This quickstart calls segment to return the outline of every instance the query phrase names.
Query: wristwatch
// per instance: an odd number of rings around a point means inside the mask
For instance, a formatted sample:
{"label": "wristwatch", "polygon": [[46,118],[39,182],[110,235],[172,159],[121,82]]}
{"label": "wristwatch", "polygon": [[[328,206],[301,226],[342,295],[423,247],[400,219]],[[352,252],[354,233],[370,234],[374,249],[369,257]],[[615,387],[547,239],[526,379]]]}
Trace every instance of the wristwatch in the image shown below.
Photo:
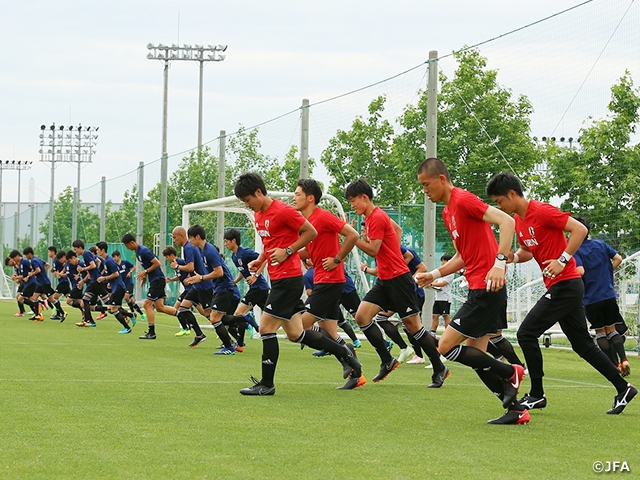
{"label": "wristwatch", "polygon": [[335,264],[337,264],[341,263],[341,259],[337,256],[335,256],[334,259],[333,258]]}
{"label": "wristwatch", "polygon": [[502,261],[507,261],[508,259],[509,258],[505,255],[501,253],[498,253],[496,257],[497,260]]}
{"label": "wristwatch", "polygon": [[566,266],[570,260],[571,259],[567,258],[563,253],[557,260],[561,265]]}
{"label": "wristwatch", "polygon": [[287,255],[287,256],[291,256],[294,253],[292,249],[290,248],[292,247],[287,247],[286,246],[285,251]]}

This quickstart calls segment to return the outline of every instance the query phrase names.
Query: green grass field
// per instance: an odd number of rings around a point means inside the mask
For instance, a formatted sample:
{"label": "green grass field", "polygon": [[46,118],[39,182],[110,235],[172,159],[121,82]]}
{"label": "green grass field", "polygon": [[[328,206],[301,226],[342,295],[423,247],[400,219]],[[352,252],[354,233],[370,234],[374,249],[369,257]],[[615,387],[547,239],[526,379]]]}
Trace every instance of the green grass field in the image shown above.
{"label": "green grass field", "polygon": [[[73,311],[64,324],[47,320],[38,324],[13,316],[16,302],[0,302],[0,419],[0,478],[311,478],[316,479],[507,478],[589,478],[596,475],[591,468],[595,461],[627,461],[633,477],[640,472],[637,448],[640,438],[640,401],[633,402],[621,416],[605,415],[616,391],[572,351],[545,348],[547,409],[531,412],[532,422],[525,426],[488,426],[485,421],[503,414],[502,408],[468,367],[449,363],[452,374],[441,390],[426,389],[431,373],[420,365],[403,365],[378,385],[371,382],[354,391],[334,391],[342,382],[340,365],[333,357],[317,358],[282,339],[276,381],[277,391],[275,397],[242,397],[237,390],[250,385],[249,375],[260,376],[261,341],[250,339],[244,353],[229,357],[212,355],[218,342],[210,329],[209,341],[194,349],[187,348],[189,337],[176,339],[177,321],[164,315],[157,316],[157,341],[138,340],[147,325],[139,323],[130,336],[118,335],[119,325],[113,317],[99,321],[96,329],[74,327],[80,313]],[[370,379],[378,370],[378,358],[366,342],[358,354]],[[640,361],[633,356],[631,381],[640,374]],[[527,392],[527,379],[521,391]]]}

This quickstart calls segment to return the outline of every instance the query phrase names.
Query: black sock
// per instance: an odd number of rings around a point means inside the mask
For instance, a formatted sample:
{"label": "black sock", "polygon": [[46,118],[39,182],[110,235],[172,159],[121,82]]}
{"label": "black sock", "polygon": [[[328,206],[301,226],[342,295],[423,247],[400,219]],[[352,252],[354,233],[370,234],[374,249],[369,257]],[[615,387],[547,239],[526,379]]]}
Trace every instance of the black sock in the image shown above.
{"label": "black sock", "polygon": [[531,387],[530,390],[529,394],[534,397],[538,398],[542,398],[544,395],[543,383],[542,378],[530,378]]}
{"label": "black sock", "polygon": [[337,342],[326,335],[317,331],[311,330],[304,330],[301,336],[295,341],[304,344],[317,350],[323,350],[332,354],[341,360],[347,356],[347,352],[344,346],[337,343]]}
{"label": "black sock", "polygon": [[362,326],[360,328],[367,338],[370,343],[375,349],[383,363],[388,364],[393,358],[388,350],[380,329],[377,323],[371,321],[368,325]]}
{"label": "black sock", "polygon": [[406,349],[407,345],[406,343],[400,334],[396,325],[395,325],[385,318],[385,320],[382,320],[379,315],[376,319],[377,322],[384,331],[389,338],[401,349]]}
{"label": "black sock", "polygon": [[218,321],[212,324],[217,334],[226,348],[231,348],[231,339],[229,333],[226,328],[222,321]]}
{"label": "black sock", "polygon": [[352,341],[354,343],[357,339],[355,332],[351,326],[347,321],[344,321],[338,324],[338,325],[348,336]]}
{"label": "black sock", "polygon": [[511,343],[501,335],[492,339],[491,339],[489,343],[497,347],[501,354],[506,358],[509,363],[513,365],[515,364],[523,366],[524,365],[517,355]]}
{"label": "black sock", "polygon": [[499,376],[494,373],[487,371],[483,369],[478,369],[474,368],[474,370],[478,376],[489,390],[501,400],[503,399],[504,389],[504,385],[503,381]]}
{"label": "black sock", "polygon": [[614,351],[605,333],[596,335],[596,341],[599,348],[603,351],[613,364],[617,366],[618,364]]}
{"label": "black sock", "polygon": [[483,369],[494,373],[503,379],[507,379],[513,375],[514,370],[511,365],[502,363],[486,354],[486,353],[474,347],[458,345],[444,355],[449,360],[458,362],[476,369]]}
{"label": "black sock", "polygon": [[622,338],[618,333],[618,332],[614,330],[607,335],[608,340],[611,345],[611,349],[616,353],[619,359],[620,363],[626,359],[626,353],[624,347],[624,342]]}
{"label": "black sock", "polygon": [[17,302],[18,304],[19,312],[23,314],[25,313],[24,303],[19,301]]}
{"label": "black sock", "polygon": [[239,317],[243,319],[242,321],[237,324],[237,330],[238,336],[235,338],[237,338],[237,342],[239,346],[244,346],[245,344],[244,337],[245,339],[246,326],[246,322],[245,322],[243,317]]}
{"label": "black sock", "polygon": [[345,345],[346,343],[343,338],[339,335],[333,340],[337,343],[341,345]]}
{"label": "black sock", "polygon": [[262,378],[260,383],[268,387],[274,387],[274,382],[273,382],[279,354],[279,348],[278,339],[275,333],[270,334],[263,334],[261,335],[263,349],[262,358]]}
{"label": "black sock", "polygon": [[119,307],[118,312],[122,315],[127,318],[132,318],[133,316],[133,314],[122,307]]}
{"label": "black sock", "polygon": [[190,327],[186,320],[184,315],[183,314],[182,316],[180,311],[178,311],[177,316],[177,318],[181,326],[182,330],[188,330],[191,328]]}
{"label": "black sock", "polygon": [[181,306],[178,312],[178,318],[181,319],[181,325],[183,321],[185,325],[186,324],[191,326],[197,336],[201,336],[203,333],[199,326],[194,314],[188,309],[184,309]]}
{"label": "black sock", "polygon": [[130,328],[127,322],[124,317],[119,310],[114,313],[114,315],[118,321],[122,324],[125,329],[130,329]]}
{"label": "black sock", "polygon": [[64,311],[59,300],[56,300],[53,304],[56,309],[57,313],[59,316],[63,316],[64,315]]}
{"label": "black sock", "polygon": [[434,372],[439,372],[443,371],[445,367],[440,359],[440,354],[436,347],[435,340],[423,326],[420,330],[413,335],[415,339],[420,345],[430,360],[434,370]]}
{"label": "black sock", "polygon": [[91,311],[90,308],[91,308],[89,299],[83,299],[84,305],[84,310],[83,308],[85,322],[91,323],[95,323],[91,315]]}
{"label": "black sock", "polygon": [[503,355],[499,348],[490,341],[489,341],[487,345],[487,352],[495,358],[498,359],[503,356]]}
{"label": "black sock", "polygon": [[412,334],[408,331],[404,325],[403,324],[403,328],[408,338],[416,356],[423,358],[423,353],[419,343]]}
{"label": "black sock", "polygon": [[149,324],[148,327],[148,331],[149,335],[155,335],[155,324]]}

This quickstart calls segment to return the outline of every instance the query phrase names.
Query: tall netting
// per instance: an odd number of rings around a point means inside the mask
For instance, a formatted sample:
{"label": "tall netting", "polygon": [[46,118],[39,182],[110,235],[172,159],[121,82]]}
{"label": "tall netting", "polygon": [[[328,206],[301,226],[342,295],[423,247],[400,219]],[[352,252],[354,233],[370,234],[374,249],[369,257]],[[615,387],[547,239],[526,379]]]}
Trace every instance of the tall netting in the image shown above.
{"label": "tall netting", "polygon": [[[636,27],[640,24],[640,3],[629,0],[591,0],[533,22],[511,32],[490,32],[483,43],[460,45],[456,52],[439,51],[438,156],[448,164],[455,184],[468,189],[488,201],[484,192],[487,180],[498,171],[512,171],[521,178],[528,197],[547,201],[565,210],[589,216],[593,236],[605,240],[629,259],[640,249],[640,200],[637,195],[640,173],[637,126],[639,112],[640,44]],[[302,99],[274,106],[273,117],[257,124],[223,125],[226,135],[207,139],[202,149],[168,153],[167,225],[160,229],[161,163],[156,151],[132,163],[128,172],[106,171],[106,182],[80,187],[81,208],[77,215],[76,236],[91,244],[100,239],[102,220],[106,242],[119,242],[124,232],[137,232],[139,192],[143,198],[142,226],[143,242],[161,257],[160,244],[171,244],[170,230],[181,222],[181,206],[220,197],[218,183],[224,183],[224,196],[232,195],[235,178],[248,169],[262,173],[270,190],[292,191],[299,176],[302,138],[308,129],[309,174],[323,183],[324,189],[342,201],[345,211],[351,210],[343,195],[346,184],[363,175],[374,186],[376,204],[386,209],[403,228],[403,243],[420,253],[423,246],[423,195],[415,177],[416,167],[425,158],[428,50],[403,72],[390,72],[385,80],[372,79],[371,85],[345,85],[342,96],[309,91],[309,105],[302,107]],[[17,224],[11,214],[5,215],[5,250],[32,243],[40,256],[47,255],[49,206],[23,203]],[[509,320],[515,325],[540,295],[539,269],[533,264],[509,268]],[[73,189],[76,166],[62,163],[57,169],[58,178],[68,177],[70,187],[57,193],[53,243],[65,249],[71,244]],[[617,274],[621,305],[628,316],[637,310],[637,273],[630,273],[636,260],[628,260]],[[227,214],[221,227],[214,212],[201,212],[192,219],[205,226],[211,240],[219,228],[240,227],[252,244],[250,225],[243,215]],[[438,207],[436,226],[436,259],[454,249],[441,221]],[[225,156],[225,178],[218,178],[220,153]],[[465,297],[458,279],[453,289],[456,299]],[[87,168],[101,168],[99,154]],[[168,232],[164,242],[159,237],[161,230]],[[309,117],[308,127],[303,126],[304,113]],[[348,269],[359,267],[348,261]],[[103,190],[107,205],[102,207]]]}

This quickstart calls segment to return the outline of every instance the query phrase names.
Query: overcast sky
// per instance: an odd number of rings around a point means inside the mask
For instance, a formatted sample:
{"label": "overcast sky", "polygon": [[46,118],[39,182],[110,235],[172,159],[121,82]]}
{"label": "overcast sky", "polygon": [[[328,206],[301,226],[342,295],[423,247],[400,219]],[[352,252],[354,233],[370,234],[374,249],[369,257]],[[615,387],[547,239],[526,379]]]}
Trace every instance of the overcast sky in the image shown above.
{"label": "overcast sky", "polygon": [[[4,45],[0,70],[0,160],[33,160],[33,169],[22,176],[22,200],[27,200],[29,177],[36,179],[36,201],[48,201],[50,189],[50,166],[38,160],[40,124],[100,126],[95,162],[82,170],[82,188],[133,170],[140,162],[151,163],[161,155],[162,61],[147,59],[147,43],[228,44],[225,61],[205,65],[204,141],[215,139],[222,128],[231,133],[241,124],[250,126],[298,108],[303,98],[309,98],[312,103],[368,85],[420,64],[427,59],[429,50],[438,50],[441,55],[497,36],[577,4],[578,0],[490,0],[479,2],[468,0],[326,1],[320,2],[274,0],[270,1],[134,1],[84,2],[64,0],[55,1],[4,2],[0,19],[0,39]],[[596,0],[573,15],[566,28],[564,52],[584,61],[587,71],[600,52],[631,0]],[[169,75],[169,155],[197,146],[198,67],[196,62],[173,62]],[[581,50],[581,41],[571,43],[571,29],[579,23],[583,29],[588,15],[594,17],[590,28],[597,40],[587,53]],[[56,197],[66,185],[76,186],[76,166],[61,164],[56,170]],[[117,202],[135,180],[135,174],[109,183],[107,197]],[[637,71],[638,57],[622,51],[623,62],[611,63],[610,78],[619,78],[622,67]],[[16,172],[4,172],[2,195],[5,202],[15,201],[17,190]],[[519,65],[544,74],[548,51],[541,49],[532,54],[531,65]],[[503,45],[490,59],[522,55],[521,50]],[[595,4],[612,6],[613,13],[607,21],[599,21]],[[299,143],[290,126],[280,133],[284,143]],[[344,113],[330,124],[347,128],[353,115]],[[325,131],[322,139],[312,138],[316,158],[321,144],[335,132]],[[423,71],[406,85],[389,87],[411,92]],[[504,69],[505,78],[518,90],[517,74]],[[98,188],[82,193],[83,200],[98,200]],[[147,167],[155,171],[146,187],[159,178],[159,162]],[[561,113],[571,100],[565,96],[556,102]],[[178,166],[180,155],[170,159],[170,172]],[[573,80],[579,83],[585,78],[582,72]],[[629,65],[624,65],[624,58],[636,58]],[[634,7],[636,29],[639,8]],[[283,151],[264,152],[281,156]]]}

